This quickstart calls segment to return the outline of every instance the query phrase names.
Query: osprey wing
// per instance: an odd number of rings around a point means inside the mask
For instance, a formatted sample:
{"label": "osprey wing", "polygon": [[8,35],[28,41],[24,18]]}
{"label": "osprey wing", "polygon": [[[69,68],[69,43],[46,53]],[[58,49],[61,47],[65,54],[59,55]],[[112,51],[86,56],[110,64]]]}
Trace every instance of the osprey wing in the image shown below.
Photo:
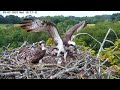
{"label": "osprey wing", "polygon": [[85,21],[83,21],[79,23],[70,28],[64,35],[63,38],[63,42],[67,44],[70,39],[71,41],[71,38],[75,31],[81,30],[85,25]]}
{"label": "osprey wing", "polygon": [[45,25],[44,21],[38,19],[32,20],[34,19],[24,19],[24,21],[19,24],[22,24],[20,27],[28,32],[39,32],[47,30],[46,29],[46,23]]}

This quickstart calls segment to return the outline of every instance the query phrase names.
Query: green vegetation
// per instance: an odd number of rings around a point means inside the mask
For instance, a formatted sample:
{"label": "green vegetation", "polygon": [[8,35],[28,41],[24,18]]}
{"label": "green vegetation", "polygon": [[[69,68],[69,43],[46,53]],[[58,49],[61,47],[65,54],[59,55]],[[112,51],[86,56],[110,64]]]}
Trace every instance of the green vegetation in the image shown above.
{"label": "green vegetation", "polygon": [[0,47],[5,46],[7,46],[10,42],[10,47],[14,48],[18,47],[22,45],[24,41],[28,41],[30,43],[36,42],[41,40],[45,40],[46,41],[49,36],[48,37],[47,33],[42,32],[44,33],[27,33],[26,31],[22,30],[21,29],[21,28],[16,25],[12,24],[0,24]]}
{"label": "green vegetation", "polygon": [[[81,30],[79,33],[87,33],[91,35],[96,39],[101,42],[103,41],[103,39],[105,36],[109,28],[111,28],[113,30],[117,33],[118,38],[120,38],[120,23],[118,22],[99,22],[97,23],[93,26],[88,26]],[[91,49],[93,45],[94,46],[97,42],[91,38],[87,35],[80,35],[76,38],[81,39],[86,42],[87,45],[85,46],[91,46]],[[112,32],[111,32],[108,37],[107,39],[113,41],[111,42],[115,42],[117,38],[116,37],[114,33]],[[104,48],[108,47],[112,45],[111,43],[106,42],[104,46]],[[98,50],[100,46],[99,45],[98,43],[95,48],[94,49],[94,50]]]}
{"label": "green vegetation", "polygon": [[[119,19],[120,15],[118,12],[117,14],[109,15],[104,15],[92,17],[80,17],[68,16],[70,17],[59,16],[49,17],[51,16],[43,17],[38,17],[37,18],[41,19],[45,19],[49,21],[51,21],[55,23],[59,33],[63,38],[64,33],[71,27],[80,21],[85,20],[88,22],[88,25],[80,31],[74,34],[81,33],[87,33],[93,37],[97,40],[102,43],[105,36],[109,28],[110,28],[113,30],[114,30],[118,37],[118,40],[116,36],[113,32],[110,32],[107,38],[107,40],[109,40],[116,44],[112,44],[109,42],[105,42],[103,49],[107,51],[101,51],[100,54],[100,59],[103,61],[107,59],[108,59],[107,63],[104,65],[108,66],[112,66],[112,67],[120,70],[120,17]],[[29,32],[29,33],[25,31],[20,28],[18,23],[22,21],[24,18],[25,17],[20,18],[12,15],[4,17],[1,14],[0,16],[0,48],[4,47],[2,46],[8,46],[6,45],[10,44],[10,48],[16,48],[22,45],[24,41],[27,41],[29,43],[37,42],[41,40],[45,40],[47,45],[54,45],[54,43],[52,39],[50,37],[47,32],[37,33],[33,33]],[[89,36],[84,34],[80,34],[82,35],[77,36],[74,40],[78,46],[79,47],[84,51],[88,51],[93,55],[97,55],[99,48],[100,50],[100,45],[93,39]],[[120,71],[116,74],[120,76]],[[2,49],[0,49],[0,52],[2,52]],[[36,18],[36,17],[32,17],[32,18]]]}

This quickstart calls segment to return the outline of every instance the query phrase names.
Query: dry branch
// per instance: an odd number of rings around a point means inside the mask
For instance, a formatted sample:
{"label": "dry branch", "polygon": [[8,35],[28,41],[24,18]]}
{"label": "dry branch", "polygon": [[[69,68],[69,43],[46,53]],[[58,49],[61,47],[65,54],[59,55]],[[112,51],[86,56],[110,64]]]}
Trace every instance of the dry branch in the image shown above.
{"label": "dry branch", "polygon": [[[74,54],[74,58],[70,58],[70,60],[66,63],[62,63],[61,65],[57,65],[59,64],[52,62],[54,63],[47,63],[43,62],[36,65],[22,64],[20,64],[21,62],[17,60],[17,54],[19,50],[19,48],[15,49],[14,49],[11,51],[7,50],[3,53],[5,54],[0,54],[3,56],[0,59],[0,79],[9,79],[7,78],[14,79],[54,79],[58,78],[63,79],[97,79],[99,74],[98,67],[99,63],[99,59],[96,57],[91,55],[87,52],[84,52],[82,51],[78,48],[75,55]],[[49,53],[41,60],[48,59],[49,61],[53,59],[57,59],[57,57],[50,56],[51,50],[51,49],[47,51]],[[102,74],[100,74],[102,79],[104,78],[103,73],[105,73],[104,70],[100,72]],[[105,60],[102,64],[101,62],[101,66],[102,68],[107,61],[108,60]],[[106,74],[109,75],[107,78],[111,76],[112,76],[112,71],[110,74]],[[9,55],[10,57],[11,58],[6,58],[6,55]],[[48,46],[48,48],[52,48],[50,47]],[[29,46],[31,46],[30,44]],[[49,55],[49,59],[48,57]],[[107,73],[109,73],[108,71]]]}

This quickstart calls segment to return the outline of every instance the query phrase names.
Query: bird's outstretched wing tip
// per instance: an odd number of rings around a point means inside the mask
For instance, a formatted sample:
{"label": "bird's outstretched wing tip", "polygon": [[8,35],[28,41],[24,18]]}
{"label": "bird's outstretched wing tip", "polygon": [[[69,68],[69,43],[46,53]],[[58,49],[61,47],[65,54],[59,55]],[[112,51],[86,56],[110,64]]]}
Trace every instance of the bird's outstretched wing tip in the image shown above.
{"label": "bird's outstretched wing tip", "polygon": [[27,29],[27,32],[31,32],[32,30],[33,29],[29,29],[28,31]]}
{"label": "bird's outstretched wing tip", "polygon": [[21,24],[23,24],[30,23],[36,19],[28,18],[24,18],[22,22],[18,23]]}

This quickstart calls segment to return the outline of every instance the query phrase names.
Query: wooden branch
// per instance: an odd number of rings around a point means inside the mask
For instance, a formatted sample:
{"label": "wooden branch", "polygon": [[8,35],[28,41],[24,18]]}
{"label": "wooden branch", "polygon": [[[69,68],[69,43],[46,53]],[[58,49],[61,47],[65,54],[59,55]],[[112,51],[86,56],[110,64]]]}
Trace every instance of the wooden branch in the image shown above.
{"label": "wooden branch", "polygon": [[[67,72],[73,71],[73,70],[77,69],[77,64],[82,61],[80,60],[81,61],[76,60],[75,65],[74,63],[73,67],[69,68],[66,67],[66,69],[62,70],[56,74],[50,77],[50,79],[53,79]],[[83,67],[81,68],[78,70],[83,69]],[[69,64],[70,64],[70,63],[69,62]]]}
{"label": "wooden branch", "polygon": [[[100,48],[98,52],[97,57],[98,59],[100,57],[100,53],[102,50],[105,42],[111,30],[112,29],[109,29],[103,40],[103,42],[101,44]],[[99,78],[100,76],[101,68],[100,70],[101,61],[99,59],[99,65],[98,69],[99,73]]]}
{"label": "wooden branch", "polygon": [[73,35],[71,40],[72,40],[78,36],[81,35],[87,35],[91,37],[93,39],[99,44],[101,45],[103,43],[100,42],[91,35],[87,33],[79,33],[75,35]]}
{"label": "wooden branch", "polygon": [[108,40],[105,40],[105,41],[113,44],[114,45],[115,45],[112,41]]}
{"label": "wooden branch", "polygon": [[71,71],[77,68],[75,67],[74,67],[61,71],[58,73],[50,77],[50,79],[53,79],[64,73]]}
{"label": "wooden branch", "polygon": [[22,73],[18,72],[9,72],[5,73],[0,73],[1,76],[7,76],[16,75],[20,75]]}

